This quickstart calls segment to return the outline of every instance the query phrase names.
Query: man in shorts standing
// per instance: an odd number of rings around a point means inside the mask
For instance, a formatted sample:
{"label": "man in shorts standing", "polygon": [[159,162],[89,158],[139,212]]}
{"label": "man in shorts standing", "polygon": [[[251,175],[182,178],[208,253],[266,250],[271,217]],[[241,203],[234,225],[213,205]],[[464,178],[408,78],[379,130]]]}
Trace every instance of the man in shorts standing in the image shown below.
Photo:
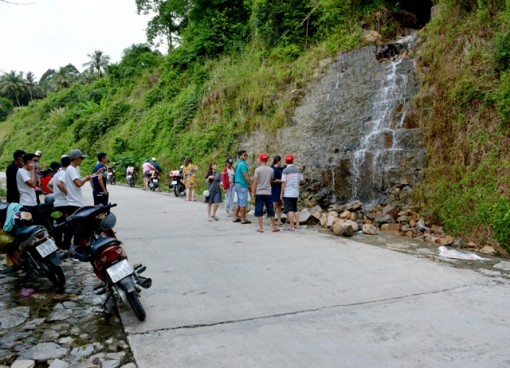
{"label": "man in shorts standing", "polygon": [[268,157],[267,153],[262,153],[259,157],[260,166],[255,170],[254,179],[252,186],[252,191],[255,195],[255,215],[258,219],[259,227],[256,231],[262,233],[264,232],[263,227],[263,210],[265,204],[267,215],[271,222],[273,232],[278,232],[279,230],[275,224],[275,215],[271,191],[271,184],[273,177],[273,169],[267,165]]}
{"label": "man in shorts standing", "polygon": [[299,196],[299,185],[304,179],[300,169],[293,165],[294,157],[291,153],[285,156],[285,161],[287,166],[282,173],[282,181],[281,198],[283,199],[284,211],[287,215],[289,225],[285,230],[293,231],[299,228],[299,213],[297,209],[297,203]]}
{"label": "man in shorts standing", "polygon": [[251,184],[251,180],[248,174],[248,167],[245,160],[249,157],[245,150],[241,150],[238,152],[239,160],[236,164],[234,177],[235,179],[235,191],[237,194],[237,206],[234,211],[233,218],[233,222],[239,222],[243,224],[248,224],[252,222],[248,220],[247,221],[246,217],[248,202],[248,189]]}

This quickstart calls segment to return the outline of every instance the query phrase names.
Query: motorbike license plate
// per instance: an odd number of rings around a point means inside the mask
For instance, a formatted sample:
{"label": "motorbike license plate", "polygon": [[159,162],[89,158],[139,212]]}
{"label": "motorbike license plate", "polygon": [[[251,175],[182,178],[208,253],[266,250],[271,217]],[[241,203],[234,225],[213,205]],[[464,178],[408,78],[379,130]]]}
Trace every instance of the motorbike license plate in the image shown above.
{"label": "motorbike license plate", "polygon": [[53,239],[49,238],[44,242],[36,247],[37,250],[41,256],[41,257],[45,258],[46,257],[57,250],[58,249]]}
{"label": "motorbike license plate", "polygon": [[158,179],[153,179],[154,184],[155,183],[158,183]]}
{"label": "motorbike license plate", "polygon": [[107,269],[107,272],[111,279],[113,283],[115,283],[124,278],[132,274],[133,273],[133,269],[127,260],[123,259],[125,260],[119,261],[121,262],[116,263]]}
{"label": "motorbike license plate", "polygon": [[177,183],[178,182],[174,180],[170,183],[173,185],[176,185]]}

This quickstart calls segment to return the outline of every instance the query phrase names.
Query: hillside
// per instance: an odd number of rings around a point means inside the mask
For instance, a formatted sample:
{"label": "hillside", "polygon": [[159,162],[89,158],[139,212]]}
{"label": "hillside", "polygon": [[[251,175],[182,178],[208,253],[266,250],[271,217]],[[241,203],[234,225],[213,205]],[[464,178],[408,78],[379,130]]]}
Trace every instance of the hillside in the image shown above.
{"label": "hillside", "polygon": [[[510,243],[510,230],[506,230],[506,220],[510,214],[508,195],[510,189],[508,137],[510,82],[510,36],[508,25],[510,11],[503,0],[441,0],[434,2],[438,15],[429,23],[428,12],[433,3],[417,8],[413,1],[359,1],[345,3],[340,1],[321,1],[316,4],[256,1],[240,15],[223,12],[227,32],[206,33],[209,19],[202,14],[198,21],[183,31],[183,45],[164,58],[145,45],[135,45],[128,49],[120,63],[109,67],[106,76],[84,84],[78,83],[19,109],[0,125],[0,166],[5,168],[14,149],[43,150],[45,159],[52,160],[77,146],[90,155],[101,150],[107,151],[121,169],[129,163],[138,164],[154,155],[166,170],[177,168],[185,157],[192,157],[203,171],[211,160],[223,161],[225,157],[233,156],[249,132],[259,131],[274,135],[291,123],[294,112],[304,97],[302,92],[324,72],[323,63],[341,53],[372,44],[385,44],[402,34],[407,27],[419,28],[419,94],[415,101],[415,119],[425,138],[428,165],[423,179],[414,191],[414,203],[433,222],[443,224],[448,232],[455,236],[463,236],[507,248]],[[366,31],[376,31],[377,38],[368,39]],[[283,14],[289,18],[281,22]]]}

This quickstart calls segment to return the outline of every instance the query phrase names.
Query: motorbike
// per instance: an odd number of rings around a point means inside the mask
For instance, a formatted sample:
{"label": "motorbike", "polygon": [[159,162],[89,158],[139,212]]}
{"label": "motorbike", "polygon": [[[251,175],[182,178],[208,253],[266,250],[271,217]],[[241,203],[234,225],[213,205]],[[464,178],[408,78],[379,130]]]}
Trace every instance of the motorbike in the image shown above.
{"label": "motorbike", "polygon": [[131,266],[126,253],[122,246],[122,242],[118,240],[113,229],[116,222],[116,216],[109,210],[117,204],[107,204],[109,205],[89,206],[82,207],[73,214],[69,216],[61,226],[66,226],[74,231],[74,245],[71,249],[71,256],[83,262],[90,262],[97,278],[101,281],[101,285],[94,289],[97,294],[108,293],[105,305],[111,297],[122,304],[129,305],[140,321],[146,320],[146,313],[140,301],[141,288],[150,288],[153,280],[139,275],[147,269],[141,263]]}
{"label": "motorbike", "polygon": [[154,171],[151,176],[148,184],[149,190],[154,191],[159,188],[159,173],[156,171]]}
{"label": "motorbike", "polygon": [[112,185],[115,185],[116,183],[116,175],[115,170],[113,166],[108,166],[107,169],[106,178],[108,183]]}
{"label": "motorbike", "polygon": [[183,182],[182,181],[183,176],[182,175],[182,171],[178,170],[172,170],[169,175],[171,180],[170,188],[174,193],[176,197],[185,193],[185,186]]}
{"label": "motorbike", "polygon": [[[21,208],[19,211],[14,214],[14,227],[8,232],[0,231],[3,235],[1,244],[9,263],[16,267],[20,268],[28,274],[32,273],[40,276],[45,277],[57,287],[61,288],[66,284],[66,279],[61,267],[62,261],[57,253],[58,247],[46,228],[41,225],[36,225],[32,224],[32,215]],[[7,203],[0,203],[0,223],[5,223],[9,204]]]}
{"label": "motorbike", "polygon": [[131,188],[135,187],[135,185],[136,177],[134,172],[127,172],[126,179],[128,183],[128,184]]}

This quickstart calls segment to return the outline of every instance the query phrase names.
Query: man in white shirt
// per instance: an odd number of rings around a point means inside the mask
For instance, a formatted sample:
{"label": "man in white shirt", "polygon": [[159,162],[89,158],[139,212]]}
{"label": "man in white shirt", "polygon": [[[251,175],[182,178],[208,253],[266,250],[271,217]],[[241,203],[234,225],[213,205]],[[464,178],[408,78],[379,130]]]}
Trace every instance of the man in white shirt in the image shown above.
{"label": "man in white shirt", "polygon": [[285,161],[287,166],[283,171],[281,181],[282,181],[281,196],[284,206],[284,211],[287,215],[288,219],[288,227],[284,228],[285,230],[294,231],[295,229],[299,229],[299,212],[297,206],[299,195],[299,188],[300,182],[304,180],[303,176],[300,169],[293,165],[294,157],[291,153],[285,156]]}
{"label": "man in white shirt", "polygon": [[[72,149],[69,154],[70,164],[68,168],[66,169],[64,179],[65,187],[67,191],[67,214],[69,215],[75,212],[79,208],[84,206],[83,197],[81,190],[81,187],[92,179],[93,175],[88,175],[85,177],[81,178],[77,168],[79,167],[86,156],[78,149]],[[99,170],[97,174],[102,174],[102,170]]]}
{"label": "man in white shirt", "polygon": [[36,157],[34,153],[29,153],[24,155],[23,160],[23,166],[19,168],[16,174],[16,181],[19,193],[20,193],[20,199],[19,203],[29,212],[32,214],[34,223],[39,224],[41,223],[41,218],[39,210],[37,206],[37,201],[35,189],[37,183],[35,171],[35,165]]}
{"label": "man in white shirt", "polygon": [[[54,193],[54,211],[57,212],[57,211],[61,213],[60,217],[55,219],[57,224],[62,223],[65,219],[67,211],[67,190],[65,186],[65,172],[70,164],[70,160],[69,156],[65,155],[61,158],[62,168],[54,175],[48,184],[48,188]],[[62,239],[62,232],[54,233],[54,236],[57,246],[62,249],[68,249],[70,245],[70,237],[68,236],[65,237],[64,242]]]}

